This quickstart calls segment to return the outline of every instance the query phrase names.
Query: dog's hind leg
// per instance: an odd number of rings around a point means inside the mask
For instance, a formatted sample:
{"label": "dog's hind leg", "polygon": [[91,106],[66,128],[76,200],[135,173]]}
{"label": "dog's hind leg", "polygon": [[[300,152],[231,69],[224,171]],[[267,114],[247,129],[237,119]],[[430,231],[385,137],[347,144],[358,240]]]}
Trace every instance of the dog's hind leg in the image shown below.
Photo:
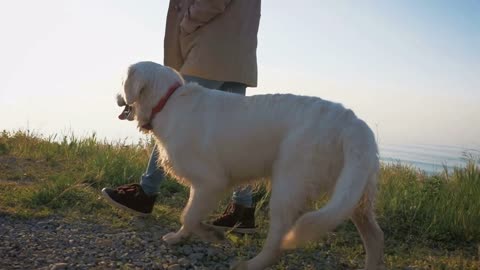
{"label": "dog's hind leg", "polygon": [[270,212],[269,231],[261,252],[249,261],[240,262],[231,269],[240,269],[257,270],[264,269],[276,262],[281,254],[281,243],[284,236],[292,226],[294,222],[300,215],[306,202],[305,187],[302,185],[303,181],[297,180],[299,176],[298,173],[293,173],[286,170],[282,170],[281,175],[277,177],[272,177],[272,187],[271,198],[269,204]]}
{"label": "dog's hind leg", "polygon": [[190,236],[192,233],[198,235],[202,240],[209,241],[217,241],[225,239],[223,233],[208,225],[202,223],[202,222],[214,208],[218,202],[217,198],[222,194],[223,190],[217,187],[206,187],[206,186],[199,188],[191,186],[190,191],[190,196],[187,204],[183,212],[181,220],[182,224],[183,224],[179,231],[169,233],[163,236],[163,240],[170,244],[175,244],[179,242],[183,239]]}
{"label": "dog's hind leg", "polygon": [[375,192],[373,186],[367,186],[364,196],[352,215],[351,219],[355,225],[362,239],[366,252],[365,270],[376,270],[385,269],[383,258],[384,246],[384,235],[375,218],[375,215],[373,209],[373,199]]}

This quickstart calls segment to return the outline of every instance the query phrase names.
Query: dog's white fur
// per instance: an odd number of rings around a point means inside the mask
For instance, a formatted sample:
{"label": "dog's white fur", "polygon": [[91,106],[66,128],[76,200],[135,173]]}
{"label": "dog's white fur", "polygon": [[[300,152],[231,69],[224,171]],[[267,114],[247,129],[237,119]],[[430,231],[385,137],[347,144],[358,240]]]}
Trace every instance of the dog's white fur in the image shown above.
{"label": "dog's white fur", "polygon": [[[376,143],[371,129],[351,111],[339,104],[313,97],[289,95],[273,95],[243,96],[205,88],[195,83],[185,83],[181,75],[173,69],[151,62],[141,62],[130,66],[124,86],[124,95],[126,103],[132,106],[139,128],[150,121],[150,112],[171,85],[179,81],[181,85],[168,101],[164,109],[151,120],[154,135],[161,153],[159,164],[179,180],[190,186],[190,197],[181,218],[183,226],[176,232],[167,234],[162,238],[171,245],[193,233],[206,240],[215,240],[221,236],[217,231],[201,222],[216,205],[220,197],[228,188],[255,179],[265,178],[271,180],[270,219],[269,232],[262,251],[251,260],[237,264],[234,269],[263,269],[276,261],[284,249],[293,248],[321,236],[349,217],[355,224],[362,238],[366,251],[366,269],[383,269],[383,233],[376,221],[373,210],[379,162]],[[302,214],[308,199],[317,199],[323,193],[330,194],[331,200],[321,209]]]}

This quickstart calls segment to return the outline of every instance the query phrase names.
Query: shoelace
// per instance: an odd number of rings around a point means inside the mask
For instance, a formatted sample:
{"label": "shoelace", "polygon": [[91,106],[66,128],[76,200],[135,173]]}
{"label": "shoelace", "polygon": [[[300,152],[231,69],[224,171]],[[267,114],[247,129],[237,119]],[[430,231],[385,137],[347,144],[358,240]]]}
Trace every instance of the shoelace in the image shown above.
{"label": "shoelace", "polygon": [[229,216],[233,213],[234,213],[234,206],[233,204],[229,204],[228,206],[223,213],[218,219],[223,219]]}
{"label": "shoelace", "polygon": [[130,193],[134,193],[138,192],[138,186],[135,184],[131,184],[127,185],[124,185],[117,188],[118,193],[123,194]]}

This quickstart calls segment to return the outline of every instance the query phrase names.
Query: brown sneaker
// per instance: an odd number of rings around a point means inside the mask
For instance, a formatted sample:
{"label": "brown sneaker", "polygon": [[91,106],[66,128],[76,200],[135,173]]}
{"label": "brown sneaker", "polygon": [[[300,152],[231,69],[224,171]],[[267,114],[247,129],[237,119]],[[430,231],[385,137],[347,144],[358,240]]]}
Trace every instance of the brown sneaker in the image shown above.
{"label": "brown sneaker", "polygon": [[253,233],[256,231],[255,222],[255,207],[248,208],[238,204],[230,203],[224,211],[223,215],[213,221],[212,225],[218,228],[225,230],[231,230],[234,232],[246,234]]}
{"label": "brown sneaker", "polygon": [[130,184],[126,185],[123,185],[115,189],[105,188],[102,189],[102,194],[107,200],[107,202],[113,206],[126,210],[131,213],[142,216],[147,216],[152,212],[156,197],[156,195],[150,196],[146,195],[142,188],[139,184]]}

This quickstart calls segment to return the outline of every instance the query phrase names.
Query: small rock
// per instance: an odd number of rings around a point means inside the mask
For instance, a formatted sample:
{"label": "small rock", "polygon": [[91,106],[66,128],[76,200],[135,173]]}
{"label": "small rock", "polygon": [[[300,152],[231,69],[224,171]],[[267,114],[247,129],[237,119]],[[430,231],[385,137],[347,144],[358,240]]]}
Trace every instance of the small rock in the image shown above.
{"label": "small rock", "polygon": [[67,269],[65,268],[69,265],[66,263],[54,263],[56,264],[52,264],[49,269],[52,270],[60,270]]}
{"label": "small rock", "polygon": [[207,251],[207,255],[210,256],[214,256],[218,254],[220,252],[216,249],[212,248],[208,248]]}
{"label": "small rock", "polygon": [[187,266],[190,265],[190,261],[186,258],[182,258],[178,260],[178,263],[183,266]]}
{"label": "small rock", "polygon": [[113,245],[113,241],[109,239],[98,239],[95,241],[96,245],[97,245],[101,247],[112,247]]}
{"label": "small rock", "polygon": [[189,255],[189,258],[192,260],[201,260],[204,256],[204,254],[200,253],[193,253]]}
{"label": "small rock", "polygon": [[178,264],[174,264],[167,267],[169,268],[166,269],[171,270],[181,270],[181,266]]}
{"label": "small rock", "polygon": [[188,245],[185,245],[183,248],[183,253],[186,255],[190,255],[193,251],[192,247]]}

